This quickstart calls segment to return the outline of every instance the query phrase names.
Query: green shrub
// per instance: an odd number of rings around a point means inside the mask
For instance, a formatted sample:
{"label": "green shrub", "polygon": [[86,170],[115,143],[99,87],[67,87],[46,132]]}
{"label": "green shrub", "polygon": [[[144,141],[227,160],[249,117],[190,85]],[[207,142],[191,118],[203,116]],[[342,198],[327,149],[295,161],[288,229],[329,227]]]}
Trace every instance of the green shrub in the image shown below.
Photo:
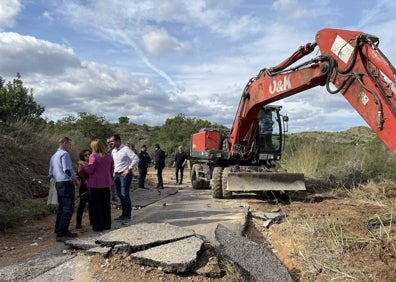
{"label": "green shrub", "polygon": [[[354,134],[348,142],[346,132],[340,133],[305,133],[298,135],[293,135],[288,139],[288,143],[285,151],[282,166],[291,172],[299,172],[304,173],[306,177],[325,179],[332,179],[335,186],[339,188],[353,188],[371,181],[380,181],[386,179],[395,180],[396,160],[379,138],[371,134],[371,138],[365,135],[367,131],[354,131]],[[359,132],[365,136],[358,136]],[[340,135],[340,139],[336,138]]]}

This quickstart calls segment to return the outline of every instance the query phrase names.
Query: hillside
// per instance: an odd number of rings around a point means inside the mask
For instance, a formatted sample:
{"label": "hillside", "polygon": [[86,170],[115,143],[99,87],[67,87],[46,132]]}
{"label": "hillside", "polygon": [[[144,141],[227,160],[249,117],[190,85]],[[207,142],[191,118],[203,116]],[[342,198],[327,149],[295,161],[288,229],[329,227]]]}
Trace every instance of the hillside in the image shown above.
{"label": "hillside", "polygon": [[375,134],[369,127],[361,126],[357,126],[359,127],[354,127],[344,131],[338,132],[313,131],[309,132],[302,132],[293,134],[289,134],[290,137],[308,140],[311,140],[315,142],[326,142],[331,143],[346,144],[361,145],[366,143],[370,141],[377,136]]}
{"label": "hillside", "polygon": [[[252,197],[235,197],[230,201],[240,201],[242,206],[246,203],[256,212],[267,212],[276,209],[286,216],[285,220],[267,229],[263,227],[263,223],[253,219],[248,228],[246,236],[252,240],[260,243],[267,242],[289,270],[296,281],[391,281],[396,275],[396,247],[394,201],[396,194],[396,183],[383,177],[393,175],[396,167],[394,158],[377,139],[370,129],[363,127],[356,127],[343,132],[305,132],[288,135],[290,147],[296,147],[304,157],[311,152],[297,144],[308,144],[325,143],[325,151],[315,149],[307,164],[300,156],[297,160],[298,167],[308,167],[316,159],[321,159],[323,163],[330,164],[335,167],[319,165],[321,177],[313,179],[306,178],[307,191],[290,195],[291,203],[278,203],[268,199]],[[27,126],[19,125],[15,127],[0,127],[0,166],[2,170],[0,177],[0,261],[2,266],[52,248],[56,245],[53,235],[54,214],[46,207],[46,199],[48,188],[48,160],[57,148],[56,138],[39,131],[33,131]],[[100,270],[105,278],[116,274],[120,282],[132,277],[143,277],[150,279],[150,272],[142,273],[141,267],[133,266],[120,272],[118,268],[120,262],[117,258],[110,269]],[[179,277],[162,273],[157,274],[168,281],[181,281]],[[78,152],[83,142],[75,138],[73,152]],[[145,143],[157,130],[144,130],[145,137]],[[376,176],[376,181],[363,182],[371,175]],[[168,172],[171,176],[174,169],[168,168]],[[339,156],[338,147],[344,148]],[[347,190],[346,182],[352,184]],[[212,279],[196,281],[217,281]],[[93,262],[101,263],[99,258]],[[133,137],[125,134],[132,141]],[[92,267],[98,269],[97,265]]]}

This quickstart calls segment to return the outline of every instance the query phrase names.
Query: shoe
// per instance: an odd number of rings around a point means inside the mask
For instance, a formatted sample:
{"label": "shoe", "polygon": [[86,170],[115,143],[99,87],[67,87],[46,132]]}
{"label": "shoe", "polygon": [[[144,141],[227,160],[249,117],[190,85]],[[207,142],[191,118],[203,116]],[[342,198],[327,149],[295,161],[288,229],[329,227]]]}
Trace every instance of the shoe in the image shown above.
{"label": "shoe", "polygon": [[78,236],[78,234],[77,233],[73,233],[69,231],[65,234],[66,237],[73,238]]}
{"label": "shoe", "polygon": [[179,184],[179,182],[177,181],[173,184]]}
{"label": "shoe", "polygon": [[82,225],[80,224],[76,224],[76,229],[82,229]]}
{"label": "shoe", "polygon": [[130,225],[131,221],[131,220],[132,219],[128,218],[125,217],[121,224],[124,225]]}
{"label": "shoe", "polygon": [[123,221],[125,219],[124,216],[122,216],[122,215],[118,217],[113,220],[119,221]]}
{"label": "shoe", "polygon": [[56,238],[56,242],[64,242],[69,239],[65,236],[57,236]]}

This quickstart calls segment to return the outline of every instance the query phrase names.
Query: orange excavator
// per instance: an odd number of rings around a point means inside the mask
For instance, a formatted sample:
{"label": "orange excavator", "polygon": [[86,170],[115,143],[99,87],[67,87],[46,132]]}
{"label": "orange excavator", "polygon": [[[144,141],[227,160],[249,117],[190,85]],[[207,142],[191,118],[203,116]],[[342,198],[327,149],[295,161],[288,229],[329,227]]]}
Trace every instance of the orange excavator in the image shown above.
{"label": "orange excavator", "polygon": [[[305,190],[304,175],[300,173],[291,173],[279,170],[275,164],[281,157],[288,117],[280,114],[281,106],[271,104],[275,102],[317,86],[324,86],[330,94],[341,93],[389,149],[396,156],[396,105],[395,94],[392,88],[395,82],[395,69],[379,48],[379,38],[362,32],[327,28],[317,32],[314,43],[308,43],[300,48],[293,54],[275,67],[262,69],[257,76],[249,80],[243,92],[231,130],[210,128],[205,128],[192,135],[190,156],[193,161],[191,169],[191,181],[194,189],[211,187],[213,198],[231,198],[233,192],[251,192]],[[297,62],[314,51],[318,47],[321,55],[303,62]]]}

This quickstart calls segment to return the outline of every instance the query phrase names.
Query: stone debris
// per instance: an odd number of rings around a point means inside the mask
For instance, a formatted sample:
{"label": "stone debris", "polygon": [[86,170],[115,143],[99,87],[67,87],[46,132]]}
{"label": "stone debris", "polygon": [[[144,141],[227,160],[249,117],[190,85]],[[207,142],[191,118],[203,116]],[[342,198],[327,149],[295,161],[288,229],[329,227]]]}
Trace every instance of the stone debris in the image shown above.
{"label": "stone debris", "polygon": [[267,228],[269,228],[270,225],[274,223],[281,223],[284,218],[287,216],[278,212],[272,212],[268,213],[262,212],[252,212],[251,214],[252,218],[263,220],[263,226]]}
{"label": "stone debris", "polygon": [[195,272],[200,275],[206,276],[212,278],[218,278],[222,276],[222,271],[219,264],[218,258],[215,256],[211,257],[210,257],[207,263],[203,266],[196,269]]}
{"label": "stone debris", "polygon": [[269,220],[265,220],[263,221],[263,225],[265,228],[269,228],[269,227],[272,223],[273,220],[271,219],[267,219]]}

